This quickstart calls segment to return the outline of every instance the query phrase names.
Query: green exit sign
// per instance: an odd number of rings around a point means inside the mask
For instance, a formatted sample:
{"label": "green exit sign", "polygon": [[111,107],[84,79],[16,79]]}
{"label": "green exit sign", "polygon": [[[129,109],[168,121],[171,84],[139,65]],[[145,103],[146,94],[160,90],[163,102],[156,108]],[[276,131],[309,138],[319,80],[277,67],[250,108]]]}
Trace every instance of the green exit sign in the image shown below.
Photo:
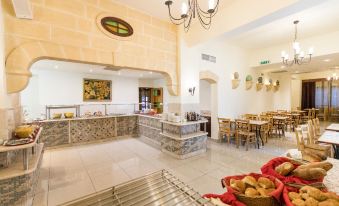
{"label": "green exit sign", "polygon": [[264,61],[260,61],[260,65],[270,64],[270,60],[262,60]]}

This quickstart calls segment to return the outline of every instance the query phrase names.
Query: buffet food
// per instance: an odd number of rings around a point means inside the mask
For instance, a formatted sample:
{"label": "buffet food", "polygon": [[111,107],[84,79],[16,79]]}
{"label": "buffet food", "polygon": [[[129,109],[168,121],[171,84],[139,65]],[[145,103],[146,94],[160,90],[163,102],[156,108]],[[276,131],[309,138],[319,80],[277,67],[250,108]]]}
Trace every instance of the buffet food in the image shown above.
{"label": "buffet food", "polygon": [[[282,182],[276,178],[271,176],[260,174],[250,173],[252,174],[226,177],[222,180],[223,186],[226,186],[228,193],[232,194],[236,197],[237,201],[238,201],[248,206],[265,205],[269,205],[274,206],[279,204],[280,197],[284,186]],[[229,201],[225,203],[230,203]]]}
{"label": "buffet food", "polygon": [[313,180],[322,178],[326,176],[328,170],[330,170],[333,166],[331,163],[327,162],[315,162],[303,165],[301,165],[296,168],[294,166],[291,162],[284,162],[276,167],[275,170],[278,174],[285,176],[292,175],[301,178],[305,180]]}
{"label": "buffet food", "polygon": [[54,113],[52,118],[55,119],[60,119],[62,117],[62,113]]}
{"label": "buffet food", "polygon": [[299,191],[291,191],[286,194],[288,195],[284,195],[284,199],[287,206],[339,206],[339,197],[335,193],[322,191],[318,188],[306,185],[300,188]]}
{"label": "buffet food", "polygon": [[16,129],[15,127],[14,133],[14,137],[17,138],[26,139],[24,138],[29,138],[33,135],[35,130],[37,127],[34,125],[24,125],[20,126],[19,125]]}
{"label": "buffet food", "polygon": [[65,112],[67,113],[64,113],[65,118],[73,118],[74,117],[74,113],[70,112]]}

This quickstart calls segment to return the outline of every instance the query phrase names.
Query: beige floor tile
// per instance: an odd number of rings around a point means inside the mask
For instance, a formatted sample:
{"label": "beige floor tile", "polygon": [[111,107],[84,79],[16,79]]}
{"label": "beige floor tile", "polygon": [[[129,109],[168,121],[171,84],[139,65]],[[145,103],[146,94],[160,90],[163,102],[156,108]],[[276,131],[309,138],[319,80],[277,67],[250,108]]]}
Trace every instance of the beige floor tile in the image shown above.
{"label": "beige floor tile", "polygon": [[206,159],[197,159],[199,160],[195,160],[187,164],[189,166],[190,166],[195,169],[200,171],[201,172],[205,174],[209,172],[217,169],[221,167],[222,165]]}
{"label": "beige floor tile", "polygon": [[207,175],[203,175],[187,183],[190,185],[190,186],[202,195],[207,194],[222,194],[227,191],[225,190],[227,189],[222,188],[220,180],[217,179],[209,176]]}
{"label": "beige floor tile", "polygon": [[70,184],[59,185],[59,187],[50,190],[48,196],[48,206],[54,206],[65,202],[91,194],[95,192],[95,190],[92,183],[90,179],[88,177],[88,179],[80,181],[73,182],[69,182]]}
{"label": "beige floor tile", "polygon": [[33,202],[33,206],[47,206],[48,204],[48,191],[46,192],[37,193],[34,197]]}
{"label": "beige floor tile", "polygon": [[122,169],[118,170],[119,169],[109,172],[102,173],[99,175],[96,174],[90,175],[92,181],[96,191],[100,191],[114,186],[127,181],[131,179],[130,178]]}
{"label": "beige floor tile", "polygon": [[170,169],[169,171],[173,173],[176,177],[180,179],[181,181],[188,182],[194,179],[203,175],[204,175],[204,173],[191,167],[187,165],[183,165],[175,168]]}

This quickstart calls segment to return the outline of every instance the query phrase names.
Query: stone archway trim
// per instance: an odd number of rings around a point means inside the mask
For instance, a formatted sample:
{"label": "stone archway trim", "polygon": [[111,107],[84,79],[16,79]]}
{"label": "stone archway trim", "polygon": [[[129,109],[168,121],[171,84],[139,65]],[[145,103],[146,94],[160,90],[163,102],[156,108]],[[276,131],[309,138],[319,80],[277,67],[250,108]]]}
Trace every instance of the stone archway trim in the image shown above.
{"label": "stone archway trim", "polygon": [[[9,54],[6,59],[6,71],[7,93],[14,93],[22,91],[27,85],[32,74],[29,69],[34,62],[43,59],[52,59],[56,60],[69,61],[92,64],[96,64],[110,66],[128,67],[128,65],[116,65],[114,60],[118,60],[119,56],[112,52],[105,51],[88,48],[75,47],[42,41],[33,41],[20,45],[11,52]],[[164,70],[157,70],[159,69],[153,71],[161,72],[164,76],[166,80],[168,90],[171,95],[178,95],[178,86],[176,82],[174,82],[177,78]],[[141,70],[152,70],[147,68],[141,68]]]}
{"label": "stone archway trim", "polygon": [[208,71],[201,71],[199,74],[199,79],[201,80],[205,80],[212,84],[215,83],[217,83],[219,79],[217,75],[215,73]]}

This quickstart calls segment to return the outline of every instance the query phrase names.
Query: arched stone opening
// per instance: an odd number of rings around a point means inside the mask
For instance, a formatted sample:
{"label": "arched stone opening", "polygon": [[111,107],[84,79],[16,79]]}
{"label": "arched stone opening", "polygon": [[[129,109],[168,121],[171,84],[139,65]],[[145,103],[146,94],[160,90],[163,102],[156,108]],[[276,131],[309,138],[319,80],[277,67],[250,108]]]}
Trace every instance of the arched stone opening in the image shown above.
{"label": "arched stone opening", "polygon": [[166,81],[168,90],[171,95],[176,96],[178,95],[178,86],[176,80],[175,75],[168,72],[161,68],[154,70],[146,68],[132,68],[128,65],[125,65],[119,61],[119,54],[117,53],[104,51],[95,49],[76,47],[41,41],[36,41],[27,43],[21,45],[10,52],[6,59],[6,73],[7,93],[14,93],[22,91],[28,84],[31,76],[30,67],[35,62],[42,59],[51,59],[55,60],[68,61],[91,64],[120,67],[142,70],[153,71],[159,72],[163,74]]}

